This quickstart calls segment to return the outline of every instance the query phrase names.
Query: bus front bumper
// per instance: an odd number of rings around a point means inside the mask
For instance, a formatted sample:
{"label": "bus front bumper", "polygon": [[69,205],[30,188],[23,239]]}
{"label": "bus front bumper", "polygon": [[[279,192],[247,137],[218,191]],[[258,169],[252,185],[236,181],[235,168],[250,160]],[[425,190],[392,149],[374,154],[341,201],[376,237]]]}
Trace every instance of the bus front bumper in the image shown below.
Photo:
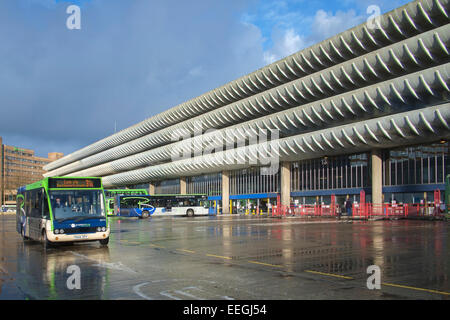
{"label": "bus front bumper", "polygon": [[109,229],[104,232],[87,233],[77,234],[55,234],[51,231],[47,231],[47,239],[51,242],[63,242],[86,241],[93,241],[106,239],[108,238],[110,234],[110,230]]}

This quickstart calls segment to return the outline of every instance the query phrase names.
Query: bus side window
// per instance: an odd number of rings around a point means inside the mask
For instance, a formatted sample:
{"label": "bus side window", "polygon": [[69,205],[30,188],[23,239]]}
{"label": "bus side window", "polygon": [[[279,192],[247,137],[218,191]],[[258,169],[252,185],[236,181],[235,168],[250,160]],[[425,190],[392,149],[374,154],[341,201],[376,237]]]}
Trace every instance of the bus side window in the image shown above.
{"label": "bus side window", "polygon": [[26,191],[25,194],[25,205],[24,207],[26,217],[31,215],[31,210],[32,204],[31,206],[32,200],[31,193],[30,191]]}
{"label": "bus side window", "polygon": [[45,190],[42,190],[43,197],[42,195],[41,199],[42,197],[42,217],[45,219],[49,219],[50,217],[48,202],[47,193],[46,195]]}
{"label": "bus side window", "polygon": [[166,200],[163,198],[159,199],[157,199],[156,207],[158,207],[165,208],[166,206]]}
{"label": "bus side window", "polygon": [[42,211],[41,208],[41,197],[40,190],[34,190],[32,191],[31,192],[32,197],[31,202],[31,216],[37,218],[41,218]]}

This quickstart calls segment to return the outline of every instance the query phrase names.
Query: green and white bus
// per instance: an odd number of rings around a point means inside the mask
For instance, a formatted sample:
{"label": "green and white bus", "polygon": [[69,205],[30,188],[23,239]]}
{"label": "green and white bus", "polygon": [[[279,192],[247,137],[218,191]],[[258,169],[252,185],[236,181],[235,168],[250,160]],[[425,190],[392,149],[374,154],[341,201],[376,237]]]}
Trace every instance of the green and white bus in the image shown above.
{"label": "green and white bus", "polygon": [[17,195],[16,220],[16,228],[23,238],[42,242],[46,247],[54,243],[65,242],[98,241],[103,245],[107,245],[109,241],[110,229],[106,213],[105,200],[101,178],[91,177],[51,177],[19,188]]}
{"label": "green and white bus", "polygon": [[148,191],[145,189],[105,189],[106,202],[107,214],[110,216],[115,215],[114,212],[114,202],[117,195],[135,196],[142,195],[148,195]]}

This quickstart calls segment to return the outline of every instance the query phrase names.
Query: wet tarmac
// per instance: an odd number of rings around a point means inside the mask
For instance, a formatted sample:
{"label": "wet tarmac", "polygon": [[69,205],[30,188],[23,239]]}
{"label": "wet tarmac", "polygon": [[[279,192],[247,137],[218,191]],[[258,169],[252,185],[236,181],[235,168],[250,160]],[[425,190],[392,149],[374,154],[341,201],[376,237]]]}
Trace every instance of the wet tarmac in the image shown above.
{"label": "wet tarmac", "polygon": [[[0,219],[0,299],[108,299],[207,300],[312,299],[450,299],[450,223],[440,221],[396,221],[348,222],[333,220],[307,220],[296,218],[273,219],[253,216],[183,217],[156,217],[145,220],[129,218],[111,218],[112,232],[109,247],[102,247],[98,242],[59,246],[45,250],[40,243],[22,240],[15,230],[15,215],[2,215]],[[378,265],[381,271],[381,289],[368,290],[367,285],[367,266]],[[69,289],[67,283],[71,274],[67,272],[70,265],[79,266],[81,273],[80,289]]]}

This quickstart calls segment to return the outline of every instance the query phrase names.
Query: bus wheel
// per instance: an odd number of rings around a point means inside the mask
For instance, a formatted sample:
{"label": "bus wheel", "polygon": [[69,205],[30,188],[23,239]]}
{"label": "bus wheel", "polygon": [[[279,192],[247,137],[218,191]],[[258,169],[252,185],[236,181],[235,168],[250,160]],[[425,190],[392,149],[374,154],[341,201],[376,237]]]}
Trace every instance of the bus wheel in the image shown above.
{"label": "bus wheel", "polygon": [[193,217],[194,215],[194,211],[192,209],[188,209],[186,215],[189,217]]}
{"label": "bus wheel", "polygon": [[142,214],[142,218],[145,219],[149,217],[149,212],[147,211],[143,211]]}
{"label": "bus wheel", "polygon": [[100,240],[99,241],[101,245],[108,245],[109,241],[109,236],[108,238]]}

